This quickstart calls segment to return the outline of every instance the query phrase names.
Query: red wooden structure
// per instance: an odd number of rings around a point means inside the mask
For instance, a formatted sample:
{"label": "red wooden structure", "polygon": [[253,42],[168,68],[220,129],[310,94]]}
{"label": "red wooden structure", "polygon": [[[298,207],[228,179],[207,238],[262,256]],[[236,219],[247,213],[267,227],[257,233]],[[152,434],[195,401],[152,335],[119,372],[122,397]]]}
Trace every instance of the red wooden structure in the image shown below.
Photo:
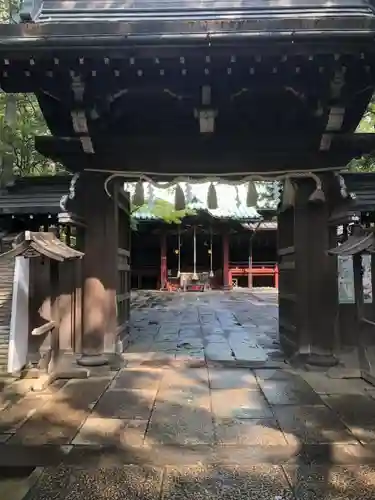
{"label": "red wooden structure", "polygon": [[253,287],[253,278],[258,277],[269,276],[273,278],[274,288],[278,289],[279,278],[279,274],[278,265],[275,263],[266,263],[252,264],[249,268],[249,264],[242,265],[233,263],[229,265],[228,276],[228,281],[233,287],[233,278],[243,276],[248,276],[248,287],[251,288]]}

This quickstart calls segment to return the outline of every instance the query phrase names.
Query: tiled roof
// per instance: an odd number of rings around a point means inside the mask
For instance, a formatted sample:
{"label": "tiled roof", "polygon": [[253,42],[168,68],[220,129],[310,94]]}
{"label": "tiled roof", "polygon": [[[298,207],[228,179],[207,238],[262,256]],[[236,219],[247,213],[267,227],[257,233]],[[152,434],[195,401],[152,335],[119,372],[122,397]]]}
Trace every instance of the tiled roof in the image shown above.
{"label": "tiled roof", "polygon": [[135,212],[132,213],[132,217],[137,220],[143,220],[147,221],[152,220],[156,220],[160,219],[149,210],[144,209],[140,209]]}
{"label": "tiled roof", "polygon": [[348,191],[353,194],[355,198],[352,203],[352,207],[353,211],[365,212],[366,211],[375,211],[375,172],[346,172],[341,174],[345,181]]}
{"label": "tiled roof", "polygon": [[277,221],[263,221],[259,223],[250,223],[242,224],[243,227],[250,230],[270,230],[272,231],[277,229]]}
{"label": "tiled roof", "polygon": [[[230,209],[223,208],[209,209],[201,207],[199,203],[195,202],[186,207],[196,211],[204,211],[213,217],[219,219],[229,219],[243,221],[257,221],[262,219],[262,217],[254,207],[245,207],[247,206],[234,207]],[[140,221],[142,220],[146,221],[155,220],[160,220],[150,209],[142,208],[132,214],[133,218]]]}
{"label": "tiled roof", "polygon": [[262,217],[254,207],[241,206],[237,207],[233,207],[229,209],[223,208],[219,208],[212,210],[207,211],[214,217],[224,219],[247,220],[260,220]]}

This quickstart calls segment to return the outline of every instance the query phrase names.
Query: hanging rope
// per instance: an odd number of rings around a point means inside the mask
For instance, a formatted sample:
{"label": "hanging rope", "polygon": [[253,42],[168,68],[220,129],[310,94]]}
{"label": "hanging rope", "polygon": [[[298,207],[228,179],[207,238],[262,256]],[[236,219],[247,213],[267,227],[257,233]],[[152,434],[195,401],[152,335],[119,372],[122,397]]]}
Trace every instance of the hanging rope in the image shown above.
{"label": "hanging rope", "polygon": [[[238,173],[234,172],[223,174],[219,177],[208,174],[201,174],[193,178],[191,174],[178,176],[171,181],[167,182],[157,182],[148,176],[155,174],[151,172],[137,172],[133,171],[121,172],[115,172],[106,170],[94,169],[85,169],[85,171],[104,172],[110,174],[104,184],[104,188],[108,196],[113,197],[108,189],[109,182],[116,178],[122,178],[128,180],[138,176],[140,181],[151,183],[155,188],[164,189],[169,189],[177,184],[181,182],[187,182],[190,184],[200,184],[206,182],[236,186],[242,185],[252,181],[283,181],[287,178],[313,178],[317,184],[317,188],[320,192],[322,189],[321,179],[315,174],[320,173],[326,173],[327,169],[321,168],[310,170],[301,170],[297,172],[288,170],[272,171],[267,173],[257,172],[250,174],[242,172]],[[338,172],[343,170],[342,167],[328,169],[332,172]],[[170,177],[171,174],[158,173],[158,177]],[[238,176],[242,179],[235,180],[227,179],[234,176]]]}

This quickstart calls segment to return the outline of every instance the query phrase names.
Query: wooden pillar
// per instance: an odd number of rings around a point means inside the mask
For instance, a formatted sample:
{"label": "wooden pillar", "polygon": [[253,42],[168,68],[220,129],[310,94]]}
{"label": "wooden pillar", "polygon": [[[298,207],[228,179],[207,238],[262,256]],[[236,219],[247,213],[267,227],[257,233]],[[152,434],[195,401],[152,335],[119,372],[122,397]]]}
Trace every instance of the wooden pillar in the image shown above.
{"label": "wooden pillar", "polygon": [[160,236],[160,251],[161,255],[160,268],[160,288],[163,289],[166,287],[167,279],[167,242],[166,233],[162,232]]}
{"label": "wooden pillar", "polygon": [[298,187],[294,215],[295,286],[296,342],[299,354],[307,354],[307,363],[325,366],[331,366],[337,364],[333,355],[334,345],[334,335],[337,294],[336,259],[326,253],[332,244],[329,225],[329,200],[323,203],[309,203],[309,197],[315,188],[315,182],[310,179],[303,179],[296,182]]}
{"label": "wooden pillar", "polygon": [[229,235],[227,231],[226,230],[223,234],[222,238],[223,248],[223,284],[224,288],[229,288],[231,284],[229,281]]}
{"label": "wooden pillar", "polygon": [[104,353],[113,352],[115,348],[117,323],[116,312],[117,258],[117,231],[114,213],[114,203],[112,198],[108,197],[104,189],[104,184],[107,174],[92,172],[84,172],[79,184],[80,188],[77,196],[86,226],[84,248],[85,255],[83,259],[83,319],[82,358],[79,362],[83,365],[90,366],[104,364],[108,361]]}
{"label": "wooden pillar", "polygon": [[[123,212],[122,224],[124,225],[124,248],[130,252],[131,248],[131,212],[130,193],[126,191],[125,196],[125,212]],[[128,261],[130,268],[126,274],[125,283],[125,292],[127,296],[125,303],[126,311],[126,319],[127,323],[129,322],[131,310],[131,252]]]}
{"label": "wooden pillar", "polygon": [[278,213],[277,231],[278,249],[279,285],[278,301],[279,303],[279,332],[281,345],[286,353],[290,354],[294,352],[298,349],[296,322],[295,314],[296,310],[295,261],[294,234],[294,208],[288,208]]}
{"label": "wooden pillar", "polygon": [[249,248],[248,265],[249,270],[248,273],[248,288],[251,289],[253,288],[253,276],[252,272],[253,256],[253,251],[252,245],[253,239],[253,235],[250,236],[249,244]]}
{"label": "wooden pillar", "polygon": [[279,286],[279,268],[277,264],[275,266],[274,284],[275,289],[278,290]]}

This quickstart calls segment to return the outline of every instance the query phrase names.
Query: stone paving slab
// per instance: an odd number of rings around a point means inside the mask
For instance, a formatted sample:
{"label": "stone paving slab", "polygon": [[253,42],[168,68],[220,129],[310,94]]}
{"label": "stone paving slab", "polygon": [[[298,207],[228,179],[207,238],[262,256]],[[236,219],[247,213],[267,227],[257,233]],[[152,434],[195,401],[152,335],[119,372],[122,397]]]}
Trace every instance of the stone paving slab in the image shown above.
{"label": "stone paving slab", "polygon": [[114,389],[109,389],[103,394],[95,408],[95,414],[102,417],[109,418],[119,418],[132,420],[137,419],[144,420],[148,420],[150,417],[157,393],[156,390],[136,390]]}
{"label": "stone paving slab", "polygon": [[258,379],[258,382],[261,389],[266,398],[271,405],[316,405],[323,404],[321,399],[305,381],[299,378],[295,378],[295,379],[283,381],[279,380],[268,380],[266,381]]}
{"label": "stone paving slab", "polygon": [[18,443],[34,445],[47,444],[63,445],[71,442],[80,427],[89,415],[96,403],[107,388],[108,388],[111,378],[94,378],[82,381],[70,381],[48,401],[30,415],[24,423],[9,441],[10,444]]}
{"label": "stone paving slab", "polygon": [[153,466],[162,467],[169,465],[189,465],[199,462],[207,464],[242,465],[255,465],[260,463],[294,465],[301,463],[312,463],[318,465],[375,465],[375,447],[371,445],[347,445],[331,443],[327,444],[304,445],[296,444],[264,446],[217,446],[202,444],[186,446],[170,443],[160,443],[151,447],[129,447],[86,445],[52,446],[48,445],[36,446],[10,445],[0,445],[0,466],[17,468],[24,466],[40,467],[57,466],[62,463],[79,467],[87,467],[120,466],[126,464],[148,464]]}
{"label": "stone paving slab", "polygon": [[358,440],[364,444],[369,443],[375,443],[375,400],[371,398],[365,393],[358,393],[356,394],[339,395],[335,394],[322,396],[324,403],[335,413]]}
{"label": "stone paving slab", "polygon": [[221,390],[230,389],[250,389],[259,390],[259,388],[256,377],[250,370],[242,369],[216,369],[212,367],[209,370],[209,382],[211,389],[223,389]]}
{"label": "stone paving slab", "polygon": [[72,442],[73,445],[106,446],[113,446],[121,448],[141,447],[144,443],[144,438],[148,424],[148,420],[130,420],[115,418],[106,418],[94,416],[90,416],[85,421],[78,433]]}
{"label": "stone paving slab", "polygon": [[115,378],[110,386],[110,389],[132,389],[157,391],[159,387],[164,372],[160,369],[140,368],[132,368],[120,371],[119,376]]}
{"label": "stone paving slab", "polygon": [[218,445],[225,446],[259,446],[263,447],[280,446],[285,446],[287,442],[284,435],[275,419],[253,418],[249,419],[229,418],[226,418],[215,421],[215,430]]}
{"label": "stone paving slab", "polygon": [[261,418],[269,418],[273,416],[272,409],[263,395],[260,391],[251,390],[245,389],[214,390],[211,392],[212,410],[215,418],[238,418],[242,419]]}
{"label": "stone paving slab", "polygon": [[327,444],[331,443],[354,444],[358,442],[352,433],[347,429],[338,416],[325,406],[296,406],[289,405],[273,407],[274,414],[288,442],[292,443],[307,444]]}

